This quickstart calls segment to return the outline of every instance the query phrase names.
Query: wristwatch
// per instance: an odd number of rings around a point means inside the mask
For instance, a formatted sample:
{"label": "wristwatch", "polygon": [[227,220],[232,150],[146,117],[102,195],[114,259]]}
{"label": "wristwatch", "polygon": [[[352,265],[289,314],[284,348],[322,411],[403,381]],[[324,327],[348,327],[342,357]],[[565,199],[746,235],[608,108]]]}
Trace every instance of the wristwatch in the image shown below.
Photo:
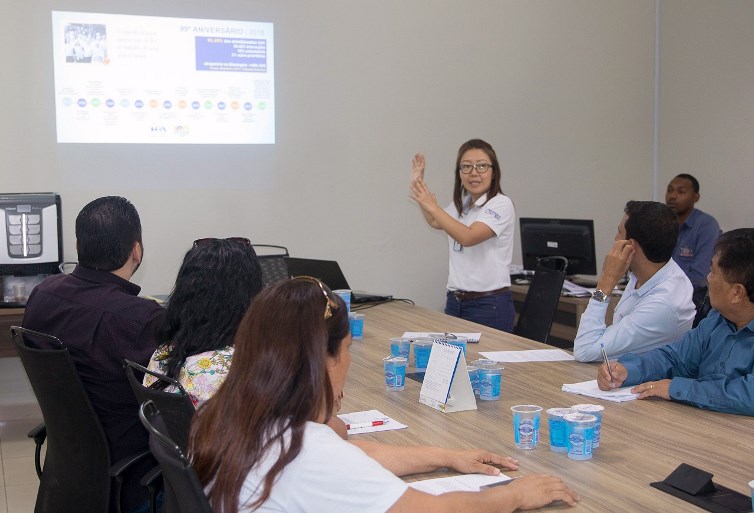
{"label": "wristwatch", "polygon": [[609,295],[607,295],[604,291],[600,290],[596,290],[592,295],[591,298],[599,302],[606,303],[610,301]]}

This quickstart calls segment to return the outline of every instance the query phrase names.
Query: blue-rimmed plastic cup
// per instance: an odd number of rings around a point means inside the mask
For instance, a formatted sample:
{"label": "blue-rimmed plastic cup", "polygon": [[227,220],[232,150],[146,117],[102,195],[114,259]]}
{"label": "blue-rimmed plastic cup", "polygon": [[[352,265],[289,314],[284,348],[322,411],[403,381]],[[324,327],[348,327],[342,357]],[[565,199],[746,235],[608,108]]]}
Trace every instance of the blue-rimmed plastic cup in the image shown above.
{"label": "blue-rimmed plastic cup", "polygon": [[385,376],[386,389],[389,391],[400,391],[404,390],[407,358],[391,355],[383,359]]}
{"label": "blue-rimmed plastic cup", "polygon": [[360,340],[363,338],[364,322],[365,314],[355,313],[349,314],[349,318],[351,334],[353,340]]}
{"label": "blue-rimmed plastic cup", "polygon": [[574,413],[563,416],[566,422],[566,431],[568,442],[568,458],[576,460],[587,460],[592,458],[594,445],[593,444],[597,419],[595,415],[580,413]]}
{"label": "blue-rimmed plastic cup", "polygon": [[336,294],[342,298],[346,305],[347,311],[350,315],[351,297],[351,289],[339,289],[331,291]]}
{"label": "blue-rimmed plastic cup", "polygon": [[754,512],[754,480],[753,480],[749,482],[749,485],[751,489],[752,493],[752,509]]}
{"label": "blue-rimmed plastic cup", "polygon": [[455,338],[447,338],[446,341],[449,344],[461,348],[463,352],[463,358],[466,359],[467,347],[467,338],[463,337],[457,337]]}
{"label": "blue-rimmed plastic cup", "polygon": [[410,353],[411,340],[410,338],[400,337],[390,338],[391,355],[398,356],[405,358],[407,361]]}
{"label": "blue-rimmed plastic cup", "polygon": [[479,378],[480,394],[479,396],[480,400],[492,401],[500,399],[501,393],[501,387],[503,367],[499,364],[494,364],[490,365],[485,365],[479,368],[478,373]]}
{"label": "blue-rimmed plastic cup", "polygon": [[550,450],[554,452],[568,452],[568,447],[566,429],[566,423],[564,416],[568,414],[579,413],[571,408],[551,408],[546,411],[548,415],[548,421],[550,444]]}
{"label": "blue-rimmed plastic cup", "polygon": [[418,372],[425,372],[427,367],[431,352],[433,343],[432,339],[428,338],[416,338],[413,342],[413,346],[415,370]]}
{"label": "blue-rimmed plastic cup", "polygon": [[[495,361],[487,359],[478,359],[472,361],[470,365],[479,371],[486,366],[493,366],[497,363]],[[472,381],[472,387],[476,396],[480,396],[480,387],[479,374],[477,371],[476,379],[470,377]]]}
{"label": "blue-rimmed plastic cup", "polygon": [[479,373],[480,369],[472,363],[473,364],[467,365],[467,369],[469,376],[473,392],[474,392],[475,396],[479,396],[480,390],[480,386]]}
{"label": "blue-rimmed plastic cup", "polygon": [[517,405],[510,408],[513,414],[514,439],[517,448],[526,450],[535,449],[538,445],[540,421],[540,415],[542,407],[535,405],[527,404],[529,405]]}
{"label": "blue-rimmed plastic cup", "polygon": [[602,415],[604,410],[603,406],[595,404],[578,404],[570,407],[580,413],[594,415],[596,418],[596,424],[594,430],[594,441],[593,446],[595,449],[600,446],[602,421]]}

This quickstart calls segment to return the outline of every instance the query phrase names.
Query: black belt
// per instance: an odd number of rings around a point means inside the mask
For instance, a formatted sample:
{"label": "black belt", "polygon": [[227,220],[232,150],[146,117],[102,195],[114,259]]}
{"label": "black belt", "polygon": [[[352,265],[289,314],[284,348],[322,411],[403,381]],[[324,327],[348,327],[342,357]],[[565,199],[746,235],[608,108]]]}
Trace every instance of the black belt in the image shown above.
{"label": "black belt", "polygon": [[461,301],[470,300],[493,296],[499,295],[509,291],[509,287],[504,287],[499,289],[488,291],[481,292],[467,291],[449,291],[454,295],[457,300]]}

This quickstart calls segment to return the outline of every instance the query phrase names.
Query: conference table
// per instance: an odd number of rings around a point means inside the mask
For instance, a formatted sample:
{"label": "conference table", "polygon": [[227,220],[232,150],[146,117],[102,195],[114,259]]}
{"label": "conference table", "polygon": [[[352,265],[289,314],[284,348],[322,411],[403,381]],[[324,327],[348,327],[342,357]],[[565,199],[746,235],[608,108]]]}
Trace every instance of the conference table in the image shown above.
{"label": "conference table", "polygon": [[[421,383],[407,378],[404,392],[390,392],[385,389],[382,359],[390,353],[389,339],[407,332],[482,332],[480,343],[467,345],[467,362],[478,358],[481,351],[544,349],[552,347],[427,309],[399,302],[394,302],[359,311],[365,314],[364,338],[353,342],[351,349],[352,362],[340,413],[377,409],[409,428],[357,435],[362,438],[399,445],[433,445],[456,448],[483,448],[519,459],[519,471],[502,470],[511,477],[543,472],[559,476],[583,497],[574,512],[683,512],[704,510],[649,486],[650,482],[662,480],[683,462],[710,472],[715,483],[749,495],[748,482],[754,478],[754,418],[708,411],[675,402],[653,399],[615,403],[561,391],[561,385],[595,379],[598,365],[572,361],[504,363],[500,401],[477,401],[478,410],[443,413],[418,402]],[[565,453],[550,452],[546,415],[543,410],[539,448],[532,450],[515,449],[510,407],[517,404],[537,404],[544,408],[569,406],[580,403],[601,404],[605,407],[600,446],[589,461],[570,460]],[[405,477],[406,481],[455,475],[451,470]],[[543,509],[549,511],[568,508],[560,502]]]}

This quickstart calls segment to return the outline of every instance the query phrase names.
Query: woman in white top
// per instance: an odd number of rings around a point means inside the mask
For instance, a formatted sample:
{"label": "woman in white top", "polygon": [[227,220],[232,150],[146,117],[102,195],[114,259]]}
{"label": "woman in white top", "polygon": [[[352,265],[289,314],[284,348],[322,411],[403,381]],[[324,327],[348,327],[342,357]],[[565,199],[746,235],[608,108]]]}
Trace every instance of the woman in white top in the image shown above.
{"label": "woman in white top", "polygon": [[454,175],[453,203],[444,209],[440,206],[424,180],[425,156],[417,153],[412,161],[410,197],[417,202],[426,221],[433,228],[444,231],[448,235],[449,253],[449,273],[445,313],[498,329],[512,332],[515,312],[510,289],[510,274],[515,228],[515,213],[512,201],[502,193],[500,165],[491,144],[479,139],[472,139],[463,144],[458,151]]}
{"label": "woman in white top", "polygon": [[[381,453],[382,461],[371,458],[361,447],[343,440],[325,423],[333,416],[349,370],[351,338],[345,303],[319,281],[305,276],[276,283],[259,294],[236,331],[234,362],[222,387],[197,413],[192,425],[191,446],[193,465],[206,490],[213,510],[219,513],[256,512],[358,513],[441,512],[467,510],[477,513],[513,511],[518,508],[535,508],[559,499],[573,505],[576,496],[557,478],[542,475],[522,477],[505,486],[478,492],[457,492],[434,496],[410,488],[393,473],[427,472],[445,465],[456,466],[455,457],[475,451],[449,451],[436,448],[406,448],[401,453],[388,448]],[[513,467],[512,460],[478,450],[477,458]]]}

